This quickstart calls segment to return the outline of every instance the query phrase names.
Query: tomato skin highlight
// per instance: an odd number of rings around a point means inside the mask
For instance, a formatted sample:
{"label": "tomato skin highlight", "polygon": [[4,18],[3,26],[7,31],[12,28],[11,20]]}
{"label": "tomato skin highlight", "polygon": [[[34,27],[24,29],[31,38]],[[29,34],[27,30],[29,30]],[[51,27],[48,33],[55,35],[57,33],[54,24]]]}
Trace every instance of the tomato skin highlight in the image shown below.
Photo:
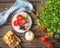
{"label": "tomato skin highlight", "polygon": [[19,24],[18,20],[15,20],[13,24],[15,25],[13,26],[18,26]]}
{"label": "tomato skin highlight", "polygon": [[25,18],[21,15],[19,15],[15,18],[17,18],[17,20],[23,20]]}
{"label": "tomato skin highlight", "polygon": [[43,37],[41,37],[42,42],[47,42],[47,38]]}

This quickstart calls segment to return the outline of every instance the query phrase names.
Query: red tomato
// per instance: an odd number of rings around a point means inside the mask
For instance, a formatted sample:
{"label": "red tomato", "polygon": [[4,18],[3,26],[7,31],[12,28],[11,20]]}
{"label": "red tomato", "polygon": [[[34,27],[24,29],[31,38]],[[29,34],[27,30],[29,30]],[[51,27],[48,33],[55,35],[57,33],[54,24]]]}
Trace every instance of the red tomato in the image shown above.
{"label": "red tomato", "polygon": [[17,20],[19,21],[19,25],[23,25],[22,22],[22,20]]}
{"label": "red tomato", "polygon": [[26,20],[24,18],[22,21],[22,25],[26,24]]}
{"label": "red tomato", "polygon": [[47,42],[47,38],[43,37],[41,37],[42,41],[43,42]]}
{"label": "red tomato", "polygon": [[52,43],[50,41],[47,45],[47,48],[52,48]]}
{"label": "red tomato", "polygon": [[19,25],[23,25],[26,24],[26,20],[22,19],[24,20],[19,20]]}
{"label": "red tomato", "polygon": [[13,24],[15,25],[13,26],[18,26],[19,24],[18,20],[15,20]]}
{"label": "red tomato", "polygon": [[24,17],[22,15],[18,15],[17,18],[19,20],[23,20]]}
{"label": "red tomato", "polygon": [[47,29],[43,26],[39,29],[43,32],[45,32]]}

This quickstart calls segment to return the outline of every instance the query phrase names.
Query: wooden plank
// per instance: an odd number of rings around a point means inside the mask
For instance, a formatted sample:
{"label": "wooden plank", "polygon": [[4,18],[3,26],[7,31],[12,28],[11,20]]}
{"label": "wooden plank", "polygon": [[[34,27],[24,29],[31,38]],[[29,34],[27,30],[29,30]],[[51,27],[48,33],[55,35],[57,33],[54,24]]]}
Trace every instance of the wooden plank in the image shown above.
{"label": "wooden plank", "polygon": [[23,43],[20,45],[27,47],[37,48],[41,48],[42,47],[43,48],[44,45],[44,48],[46,48],[45,44],[46,45],[46,43],[44,44],[41,40],[41,38],[39,37],[35,37],[35,38],[32,43]]}
{"label": "wooden plank", "polygon": [[[43,48],[47,47],[45,45],[47,44],[42,43],[40,39],[41,38],[36,38],[38,39],[30,43],[23,43],[23,40],[20,45],[23,47],[21,48],[38,48],[45,47]],[[2,37],[0,37],[0,47],[5,48],[9,48],[2,39]]]}
{"label": "wooden plank", "polygon": [[2,39],[2,37],[0,37],[0,47],[3,48],[9,48]]}
{"label": "wooden plank", "polygon": [[14,3],[0,3],[0,12],[5,11],[3,10],[8,10],[12,5]]}
{"label": "wooden plank", "polygon": [[2,36],[7,32],[10,30],[12,30],[11,26],[2,26],[4,27],[0,27],[0,36]]}
{"label": "wooden plank", "polygon": [[[46,48],[46,44],[49,42],[44,43],[42,42],[40,37],[34,38],[37,39],[32,41],[34,42],[28,43],[24,43],[23,41],[19,44],[23,47],[21,48]],[[5,48],[9,48],[2,39],[2,37],[0,37],[0,47]],[[56,42],[54,48],[57,47],[55,48],[60,47],[60,43],[58,42]],[[20,36],[20,38],[21,38],[21,37]]]}
{"label": "wooden plank", "polygon": [[[0,12],[4,10],[8,10],[13,4],[14,3],[0,3]],[[37,11],[41,10],[40,9],[40,3],[32,3],[34,7],[36,10]]]}
{"label": "wooden plank", "polygon": [[[8,3],[12,2],[12,3],[16,1],[17,0],[0,0],[0,3]],[[30,0],[28,1],[38,3],[42,1],[40,0]]]}
{"label": "wooden plank", "polygon": [[[19,35],[17,36],[21,36],[23,35],[14,31],[11,26],[12,25],[5,25],[1,27],[0,28],[0,36],[2,36],[7,32],[10,30],[13,30],[14,33],[15,32],[15,34]],[[32,26],[30,30],[32,30],[35,36],[39,36],[43,35],[41,34],[45,35],[45,33],[43,34],[43,32],[41,33],[39,29],[35,26]]]}

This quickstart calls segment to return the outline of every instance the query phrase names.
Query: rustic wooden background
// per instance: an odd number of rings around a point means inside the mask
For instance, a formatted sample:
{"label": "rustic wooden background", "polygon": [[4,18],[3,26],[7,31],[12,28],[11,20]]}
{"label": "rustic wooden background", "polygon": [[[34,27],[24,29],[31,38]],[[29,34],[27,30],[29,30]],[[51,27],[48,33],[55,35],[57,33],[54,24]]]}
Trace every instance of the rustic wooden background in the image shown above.
{"label": "rustic wooden background", "polygon": [[[34,41],[30,43],[26,43],[22,42],[21,44],[22,48],[46,48],[46,43],[42,43],[41,39],[40,38],[40,37],[43,33],[42,34],[36,26],[35,24],[34,26],[35,21],[32,26],[31,29],[34,33],[35,37]],[[7,31],[12,30],[11,23],[10,25],[11,19],[9,22],[4,25],[5,26],[0,27],[0,48],[9,48],[2,39],[2,38]],[[6,10],[10,8],[11,6],[15,1],[16,0],[0,0],[0,12]],[[40,7],[41,9],[40,4],[41,0],[29,0],[34,6],[36,8],[36,12],[37,10],[39,13]],[[21,35],[23,35],[15,32],[18,37],[21,38]],[[33,17],[33,22],[35,20]]]}

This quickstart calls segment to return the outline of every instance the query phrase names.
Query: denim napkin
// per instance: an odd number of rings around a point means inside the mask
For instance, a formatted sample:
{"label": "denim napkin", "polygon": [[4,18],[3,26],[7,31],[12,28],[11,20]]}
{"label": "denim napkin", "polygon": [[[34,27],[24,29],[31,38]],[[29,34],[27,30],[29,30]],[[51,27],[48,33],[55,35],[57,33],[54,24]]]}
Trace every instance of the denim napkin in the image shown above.
{"label": "denim napkin", "polygon": [[4,25],[8,20],[8,18],[14,14],[15,13],[24,12],[22,11],[30,12],[28,11],[33,10],[33,5],[27,0],[16,0],[14,4],[9,8],[9,10],[4,11],[0,13],[0,26]]}

